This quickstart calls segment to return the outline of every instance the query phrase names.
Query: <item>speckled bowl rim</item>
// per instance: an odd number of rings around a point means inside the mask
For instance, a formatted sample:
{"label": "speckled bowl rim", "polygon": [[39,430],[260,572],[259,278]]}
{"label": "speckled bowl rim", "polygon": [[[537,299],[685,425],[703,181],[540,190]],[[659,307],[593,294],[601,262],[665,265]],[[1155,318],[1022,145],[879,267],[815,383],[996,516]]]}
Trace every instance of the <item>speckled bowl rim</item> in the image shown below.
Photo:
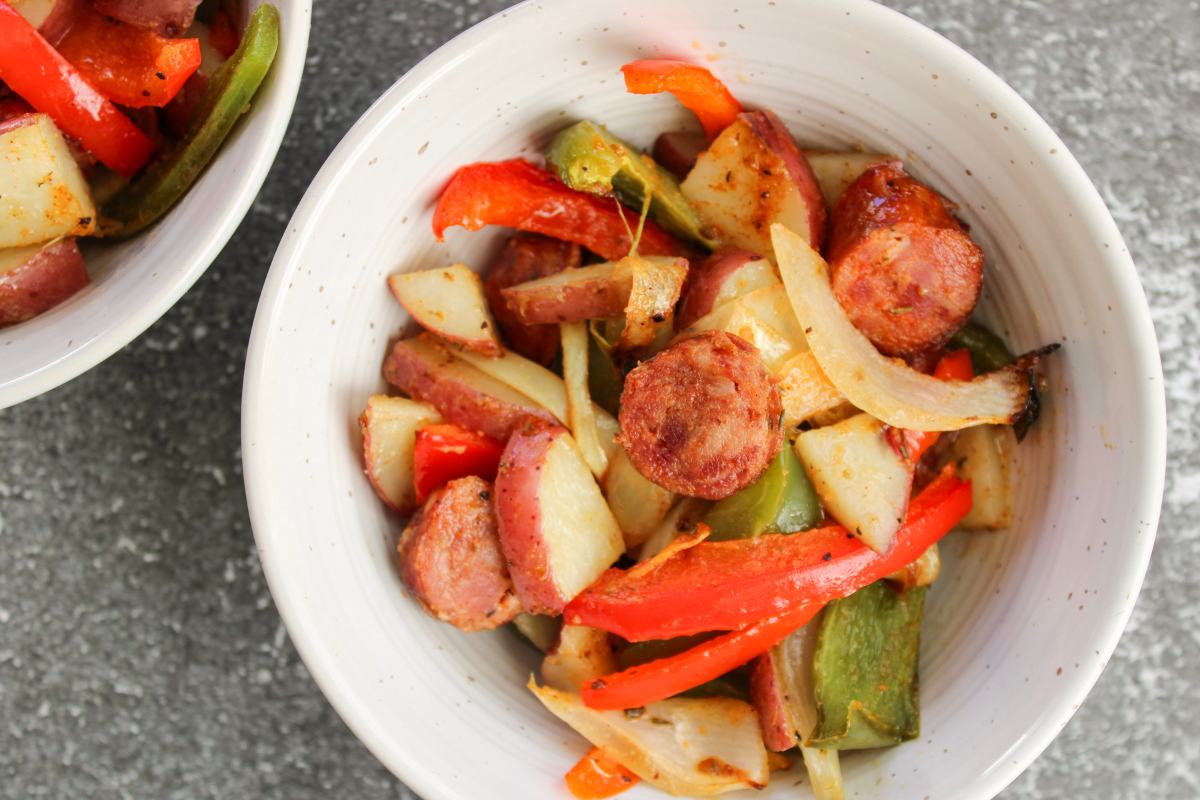
{"label": "speckled bowl rim", "polygon": [[[251,115],[271,114],[267,125],[253,144],[254,164],[235,184],[221,186],[227,201],[222,212],[206,228],[194,232],[196,248],[181,256],[170,269],[162,269],[145,279],[165,275],[139,302],[119,309],[91,329],[75,327],[69,301],[46,315],[57,313],[53,322],[37,331],[38,343],[48,355],[37,369],[6,378],[0,374],[0,410],[53,390],[91,369],[128,344],[162,317],[200,278],[231,239],[257,197],[280,148],[292,116],[304,70],[311,25],[312,0],[296,0],[285,9],[279,51],[269,80],[269,96],[251,110]],[[52,355],[51,340],[69,339],[65,351]],[[157,226],[171,225],[170,213]]]}
{"label": "speckled bowl rim", "polygon": [[[303,253],[334,187],[344,179],[348,167],[363,158],[378,134],[403,107],[422,94],[434,89],[441,74],[452,69],[465,53],[488,42],[506,27],[522,25],[547,0],[526,0],[461,33],[417,64],[380,97],[350,130],[317,175],[295,213],[280,244],[266,282],[255,319],[247,359],[243,399],[243,439],[249,442],[256,419],[272,412],[261,403],[268,366],[264,357],[276,327],[275,318],[286,299],[287,272]],[[352,731],[384,765],[427,800],[457,800],[461,796],[446,778],[431,771],[413,753],[407,752],[370,721],[370,714],[351,683],[338,680],[338,654],[325,646],[314,627],[299,610],[303,588],[278,569],[269,544],[276,535],[263,498],[272,479],[272,453],[246,448],[242,457],[249,509],[267,581],[290,636],[320,688]],[[900,13],[867,0],[825,0],[851,13],[890,25],[951,62],[974,82],[978,95],[1030,136],[1057,150],[1060,177],[1065,160],[1068,175],[1061,178],[1074,201],[1103,232],[1107,241],[1124,243],[1110,213],[1085,172],[1051,128],[1009,85],[974,57],[944,37]],[[1139,390],[1144,408],[1156,410],[1151,418],[1139,420],[1145,463],[1159,466],[1138,476],[1140,512],[1150,532],[1157,529],[1164,487],[1166,462],[1166,409],[1160,356],[1145,294],[1126,248],[1121,247],[1120,265],[1111,276],[1116,287],[1132,298],[1136,311],[1127,335],[1134,344],[1141,373],[1150,377]],[[1092,689],[1121,637],[1134,604],[1132,600],[1098,635],[1095,644],[1101,657],[1065,680],[1056,702],[1030,731],[959,798],[993,798],[1029,766],[1064,727]],[[1135,598],[1148,568],[1154,536],[1140,537],[1136,553],[1112,592]]]}

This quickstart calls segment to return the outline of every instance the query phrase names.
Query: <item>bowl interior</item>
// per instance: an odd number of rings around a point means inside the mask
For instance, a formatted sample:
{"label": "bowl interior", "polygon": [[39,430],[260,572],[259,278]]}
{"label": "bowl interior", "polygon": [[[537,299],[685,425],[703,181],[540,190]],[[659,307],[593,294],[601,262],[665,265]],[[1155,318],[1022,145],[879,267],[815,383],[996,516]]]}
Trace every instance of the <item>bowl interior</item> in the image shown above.
{"label": "bowl interior", "polygon": [[[390,558],[401,522],[378,503],[362,474],[355,420],[369,394],[385,390],[378,373],[388,341],[407,321],[384,284],[389,272],[462,262],[481,268],[505,232],[452,233],[439,245],[428,228],[432,202],[454,168],[466,162],[538,154],[552,133],[574,119],[594,118],[637,144],[648,146],[657,132],[690,124],[670,98],[626,96],[617,67],[634,57],[679,56],[708,62],[746,104],[775,109],[804,144],[863,147],[903,155],[911,171],[955,200],[989,258],[982,314],[1020,350],[1059,340],[1066,349],[1050,363],[1044,416],[1019,451],[1016,524],[1006,533],[953,536],[943,574],[929,602],[922,652],[923,735],[907,746],[846,757],[848,796],[984,798],[992,796],[1035,758],[1079,705],[1112,651],[1140,586],[1155,529],[1164,461],[1161,374],[1142,292],[1116,227],[1075,161],[1034,113],[984,67],[938,36],[887,9],[855,0],[766,4],[738,9],[718,0],[568,2],[522,5],[467,33],[421,64],[369,111],[323,169],[297,212],[269,277],[254,327],[243,415],[246,475],[256,536],[277,603],[307,664],[342,716],[382,761],[427,798],[566,796],[560,776],[587,747],[541,708],[523,687],[538,659],[509,632],[464,635],[427,617],[405,595]],[[754,797],[795,797],[799,768]],[[655,796],[643,786],[629,797]]]}
{"label": "bowl interior", "polygon": [[[84,242],[91,284],[63,303],[28,322],[0,329],[0,409],[56,387],[99,363],[149,327],[200,277],[235,231],[259,191],[278,150],[291,115],[302,74],[310,24],[311,0],[271,0],[280,11],[282,30],[277,58],[249,113],[238,124],[214,160],[181,202],[161,221],[137,237],[118,243]],[[257,7],[263,0],[248,0],[247,9]]]}

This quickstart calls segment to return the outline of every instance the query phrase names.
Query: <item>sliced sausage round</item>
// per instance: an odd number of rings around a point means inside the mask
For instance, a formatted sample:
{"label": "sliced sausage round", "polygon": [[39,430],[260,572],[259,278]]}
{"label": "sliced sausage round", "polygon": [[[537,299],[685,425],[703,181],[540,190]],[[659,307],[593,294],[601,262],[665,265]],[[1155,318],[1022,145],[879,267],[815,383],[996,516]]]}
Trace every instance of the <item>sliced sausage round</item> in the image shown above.
{"label": "sliced sausage round", "polygon": [[492,484],[474,475],[452,481],[430,495],[425,504],[413,517],[399,540],[398,551],[402,579],[412,594],[432,616],[466,631],[490,629],[511,621],[520,611],[499,543]]}
{"label": "sliced sausage round", "polygon": [[781,399],[755,347],[744,339],[722,331],[708,331],[683,339],[629,372],[621,398],[620,439],[634,466],[651,481],[678,494],[716,500],[728,496],[757,479],[779,451],[782,442]]}
{"label": "sliced sausage round", "polygon": [[892,164],[881,164],[868,170],[848,187],[834,208],[828,250],[832,289],[852,322],[886,355],[909,357],[941,347],[965,322],[978,300],[983,277],[984,256],[981,249],[975,244],[952,214],[953,206],[933,190],[915,180]]}
{"label": "sliced sausage round", "polygon": [[502,294],[502,290],[511,286],[551,275],[566,269],[581,266],[581,250],[579,245],[535,234],[519,233],[510,238],[489,268],[485,282],[485,295],[502,334],[511,349],[545,366],[554,360],[561,340],[558,325],[530,325],[523,323],[509,307]]}

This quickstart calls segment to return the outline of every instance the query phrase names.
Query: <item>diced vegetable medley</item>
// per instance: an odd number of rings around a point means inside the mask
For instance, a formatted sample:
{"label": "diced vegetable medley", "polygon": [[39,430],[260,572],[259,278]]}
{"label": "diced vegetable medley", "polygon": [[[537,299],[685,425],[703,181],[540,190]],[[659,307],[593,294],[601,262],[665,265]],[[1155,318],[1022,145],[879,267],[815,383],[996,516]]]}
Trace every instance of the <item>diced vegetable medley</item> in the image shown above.
{"label": "diced vegetable medley", "polygon": [[669,92],[694,113],[702,130],[663,132],[647,154],[598,121],[581,121],[558,132],[541,163],[523,160],[468,164],[451,175],[433,213],[433,232],[498,225],[515,230],[490,265],[419,266],[389,278],[390,291],[422,330],[393,344],[382,371],[397,395],[371,397],[360,419],[366,474],[383,501],[408,518],[397,547],[402,576],[412,596],[429,614],[469,632],[509,625],[545,654],[540,677],[528,689],[593,748],[564,775],[569,790],[580,798],[607,797],[642,781],[681,797],[763,787],[791,753],[803,759],[818,799],[842,798],[840,751],[896,746],[919,736],[918,655],[926,589],[942,571],[937,543],[954,530],[1001,530],[1013,520],[1011,461],[1038,412],[1039,365],[1053,346],[1014,358],[1003,341],[973,318],[984,276],[984,255],[947,199],[914,177],[893,155],[804,149],[769,109],[746,109],[707,68],[657,59],[623,66],[626,87],[634,94]]}

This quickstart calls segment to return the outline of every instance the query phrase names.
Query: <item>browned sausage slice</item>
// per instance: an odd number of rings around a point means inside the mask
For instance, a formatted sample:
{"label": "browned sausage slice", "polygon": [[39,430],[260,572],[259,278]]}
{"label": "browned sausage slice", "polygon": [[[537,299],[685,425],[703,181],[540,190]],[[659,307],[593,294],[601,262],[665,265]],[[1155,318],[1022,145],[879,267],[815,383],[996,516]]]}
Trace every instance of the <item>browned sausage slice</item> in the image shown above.
{"label": "browned sausage slice", "polygon": [[399,539],[398,550],[402,579],[413,595],[432,616],[468,631],[491,629],[510,621],[521,611],[500,548],[492,485],[483,479],[472,476],[452,481],[430,495],[422,509],[415,514]]}
{"label": "browned sausage slice", "polygon": [[676,493],[715,500],[728,496],[757,479],[781,448],[781,399],[754,346],[741,338],[722,331],[707,331],[682,340],[635,368],[627,377],[621,399],[620,438],[634,466],[648,479]]}
{"label": "browned sausage slice", "polygon": [[581,262],[581,251],[579,245],[534,234],[521,233],[511,237],[488,270],[485,285],[486,298],[505,340],[513,350],[546,366],[554,359],[559,347],[559,333],[557,325],[527,325],[508,307],[501,290],[511,286],[555,274],[565,269],[578,267]]}
{"label": "browned sausage slice", "polygon": [[962,326],[978,301],[983,275],[984,255],[952,214],[953,207],[933,190],[916,181],[892,164],[873,166],[848,187],[834,209],[828,249],[833,291],[852,322],[885,354],[909,357],[941,347]]}

